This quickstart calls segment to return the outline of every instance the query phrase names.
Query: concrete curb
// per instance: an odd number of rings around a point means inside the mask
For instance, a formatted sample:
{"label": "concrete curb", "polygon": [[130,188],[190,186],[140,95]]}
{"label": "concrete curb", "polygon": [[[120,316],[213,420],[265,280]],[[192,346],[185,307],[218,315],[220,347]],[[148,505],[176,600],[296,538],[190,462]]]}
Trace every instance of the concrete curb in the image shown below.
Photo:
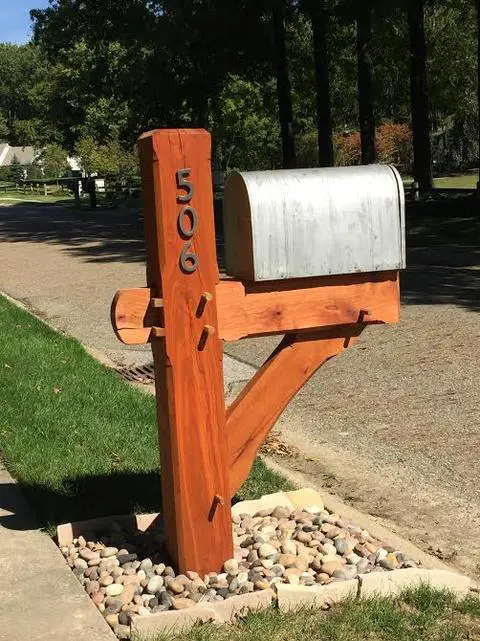
{"label": "concrete curb", "polygon": [[222,602],[199,604],[185,610],[163,612],[149,616],[138,616],[133,619],[130,630],[143,638],[160,634],[169,634],[185,632],[199,622],[213,622],[217,624],[232,623],[237,616],[243,616],[249,612],[265,610],[270,607],[276,598],[274,590],[269,589],[259,592],[239,595]]}
{"label": "concrete curb", "polygon": [[[416,587],[421,584],[428,584],[435,588],[451,590],[459,600],[467,595],[472,583],[469,578],[453,572],[437,559],[430,557],[399,537],[374,523],[371,518],[358,513],[361,518],[356,518],[357,512],[326,495],[309,488],[286,492],[280,492],[264,496],[256,500],[239,502],[232,507],[232,515],[254,514],[260,510],[282,506],[292,509],[326,508],[330,511],[338,513],[368,530],[370,535],[392,545],[422,562],[423,567],[364,574],[352,580],[333,582],[327,585],[306,586],[278,583],[272,589],[234,596],[227,600],[215,603],[209,602],[198,604],[183,610],[162,612],[148,616],[135,616],[131,624],[131,631],[142,638],[160,634],[168,634],[185,632],[199,622],[228,623],[249,611],[264,610],[276,602],[281,612],[289,612],[305,606],[311,606],[327,609],[332,605],[347,599],[377,596],[394,597],[407,587]],[[81,533],[104,529],[114,519],[126,527],[145,531],[158,522],[159,514],[144,515],[127,515],[101,518],[75,523],[63,524],[57,528],[59,545],[67,545]]]}
{"label": "concrete curb", "polygon": [[430,570],[418,568],[412,568],[381,572],[374,572],[362,575],[355,579],[346,581],[341,581],[323,586],[315,586],[309,587],[298,585],[276,584],[278,607],[282,612],[293,612],[304,607],[318,607],[326,609],[335,604],[348,599],[365,599],[377,597],[395,597],[408,588],[416,588],[423,584],[439,590],[447,590],[453,593],[457,599],[463,599],[468,595],[470,586],[470,578],[442,570]]}

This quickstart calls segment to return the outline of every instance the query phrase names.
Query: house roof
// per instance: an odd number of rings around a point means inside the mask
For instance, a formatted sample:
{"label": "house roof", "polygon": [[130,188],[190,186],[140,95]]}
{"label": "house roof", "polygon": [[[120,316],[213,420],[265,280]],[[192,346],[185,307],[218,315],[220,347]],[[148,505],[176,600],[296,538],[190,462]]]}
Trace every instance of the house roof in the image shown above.
{"label": "house roof", "polygon": [[6,143],[0,143],[0,166],[8,166],[12,164],[15,158],[19,164],[24,165],[32,164],[36,157],[36,152],[34,146],[13,147]]}

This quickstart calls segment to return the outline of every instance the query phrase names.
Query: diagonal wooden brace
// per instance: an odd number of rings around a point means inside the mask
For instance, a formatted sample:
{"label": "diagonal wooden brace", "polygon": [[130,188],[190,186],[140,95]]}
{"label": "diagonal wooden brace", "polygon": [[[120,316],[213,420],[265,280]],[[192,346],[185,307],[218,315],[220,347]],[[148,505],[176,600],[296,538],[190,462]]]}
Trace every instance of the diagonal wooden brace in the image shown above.
{"label": "diagonal wooden brace", "polygon": [[351,345],[364,328],[364,323],[320,332],[286,335],[284,339],[227,410],[227,441],[230,469],[230,492],[232,496],[236,493],[248,475],[257,453],[267,435],[290,401],[315,372],[327,361]]}

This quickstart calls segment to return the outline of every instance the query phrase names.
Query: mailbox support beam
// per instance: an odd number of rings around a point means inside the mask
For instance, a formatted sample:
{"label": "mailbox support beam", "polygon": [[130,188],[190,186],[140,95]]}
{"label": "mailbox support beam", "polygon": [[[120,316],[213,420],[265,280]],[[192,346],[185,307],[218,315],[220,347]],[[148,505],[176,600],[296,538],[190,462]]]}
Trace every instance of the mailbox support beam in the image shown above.
{"label": "mailbox support beam", "polygon": [[[228,341],[254,336],[279,334],[323,327],[340,326],[357,323],[362,310],[369,312],[361,314],[368,323],[389,323],[398,322],[400,315],[399,290],[399,279],[397,270],[382,272],[258,283],[247,284],[236,280],[221,280],[216,287],[216,302],[219,338]],[[121,289],[115,297],[112,307],[112,323],[119,339],[126,344],[143,344],[151,341],[151,327],[159,322],[152,305],[153,292],[147,288]]]}
{"label": "mailbox support beam", "polygon": [[162,484],[162,506],[169,553],[180,571],[193,570],[203,573],[220,569],[224,561],[233,556],[223,388],[222,344],[218,337],[218,327],[215,306],[204,302],[204,295],[215,291],[219,278],[216,256],[210,159],[210,135],[204,130],[157,130],[140,137],[139,146],[144,193],[147,282],[154,299],[148,309],[160,326],[150,328],[150,338],[154,357]]}

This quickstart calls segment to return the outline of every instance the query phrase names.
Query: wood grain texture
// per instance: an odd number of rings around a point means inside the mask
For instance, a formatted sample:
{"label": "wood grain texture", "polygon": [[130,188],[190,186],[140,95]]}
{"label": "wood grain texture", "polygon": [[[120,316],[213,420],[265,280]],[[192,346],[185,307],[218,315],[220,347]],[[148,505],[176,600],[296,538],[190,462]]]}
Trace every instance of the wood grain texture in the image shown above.
{"label": "wood grain texture", "polygon": [[384,164],[363,166],[233,173],[226,183],[224,193],[225,260],[227,273],[233,277],[247,281],[259,281],[391,270],[405,268],[404,211],[403,185],[397,170]]}
{"label": "wood grain texture", "polygon": [[302,329],[357,323],[362,309],[370,313],[363,320],[373,323],[398,323],[400,312],[399,276],[397,271],[365,274],[354,274],[342,276],[328,276],[311,279],[299,279],[246,285],[240,281],[229,280],[221,281],[217,287],[217,308],[220,336],[225,340],[236,340],[244,337],[289,332]]}
{"label": "wood grain texture", "polygon": [[112,302],[111,311],[111,323],[117,337],[120,341],[126,344],[147,344],[150,340],[152,326],[157,325],[163,326],[163,317],[159,309],[152,309],[151,298],[151,290],[148,288],[133,288],[118,290]]}
{"label": "wood grain texture", "polygon": [[[145,232],[147,251],[147,282],[153,296],[163,299],[165,337],[152,340],[152,350],[154,354],[161,463],[163,510],[169,552],[180,571],[193,570],[202,573],[219,570],[223,562],[232,556],[232,541],[230,507],[228,500],[222,506],[215,497],[229,497],[223,392],[222,345],[219,339],[215,305],[210,302],[199,316],[196,315],[203,292],[214,292],[219,278],[216,259],[210,155],[210,136],[205,130],[157,130],[144,135],[139,140],[145,207]],[[187,191],[177,185],[176,171],[188,168],[195,191],[189,204],[196,209],[198,222],[190,250],[198,256],[200,266],[189,274],[180,268],[180,257],[186,241],[179,230],[178,217]],[[206,325],[214,328],[215,334],[209,334],[201,350],[199,346]]]}
{"label": "wood grain texture", "polygon": [[325,362],[351,345],[364,328],[363,324],[319,332],[286,336],[275,351],[242,391],[227,411],[227,438],[230,467],[230,495],[234,495],[248,476],[256,455],[265,438],[290,401],[299,390],[318,369]]}
{"label": "wood grain texture", "polygon": [[[356,323],[360,320],[371,323],[389,323],[398,322],[400,313],[399,272],[394,271],[365,274],[359,274],[246,284],[241,281],[223,280],[216,285],[216,297],[219,337],[224,340],[236,340],[245,337],[289,332],[300,330]],[[119,339],[128,344],[142,344],[148,342],[151,337],[148,325],[153,325],[155,320],[152,315],[151,302],[152,292],[147,288],[119,290],[114,300],[115,312],[112,311],[112,323]],[[203,296],[196,313],[201,312],[209,303]],[[366,310],[369,314],[361,314]]]}

